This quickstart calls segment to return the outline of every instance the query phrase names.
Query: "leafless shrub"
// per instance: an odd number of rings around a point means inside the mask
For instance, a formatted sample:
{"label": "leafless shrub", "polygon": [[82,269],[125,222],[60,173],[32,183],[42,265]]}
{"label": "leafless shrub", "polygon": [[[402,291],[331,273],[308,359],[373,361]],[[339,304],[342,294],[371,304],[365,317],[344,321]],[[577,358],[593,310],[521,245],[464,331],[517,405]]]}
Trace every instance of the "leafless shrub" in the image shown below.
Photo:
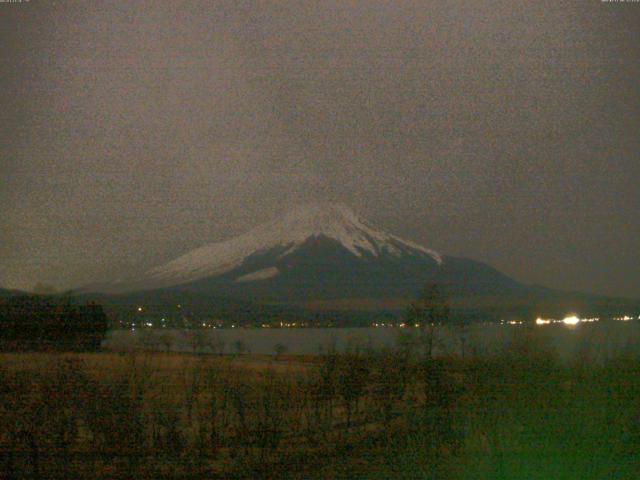
{"label": "leafless shrub", "polygon": [[410,363],[408,355],[404,352],[400,350],[388,350],[382,351],[372,357],[371,388],[371,394],[375,407],[376,407],[372,414],[381,416],[385,424],[388,424],[391,419],[394,406],[398,406],[402,404],[403,399],[410,377]]}
{"label": "leafless shrub", "polygon": [[275,355],[275,359],[280,359],[285,352],[286,354],[287,349],[286,345],[285,345],[281,343],[276,343],[273,348]]}
{"label": "leafless shrub", "polygon": [[187,342],[190,346],[193,353],[201,353],[209,346],[210,342],[206,331],[200,328],[189,330],[185,333],[185,338]]}
{"label": "leafless shrub", "polygon": [[141,349],[148,351],[158,351],[161,344],[161,338],[154,329],[146,328],[142,328],[137,331],[138,334],[136,340]]}
{"label": "leafless shrub", "polygon": [[214,334],[209,336],[209,347],[213,353],[219,355],[223,355],[225,350],[226,344],[224,340],[220,336],[216,331]]}
{"label": "leafless shrub", "polygon": [[359,404],[365,393],[370,371],[365,357],[358,353],[346,353],[340,356],[340,360],[337,379],[337,386],[338,392],[343,401],[346,411],[346,415],[347,429],[351,426],[352,417],[354,413],[358,413]]}
{"label": "leafless shrub", "polygon": [[165,352],[170,352],[172,347],[175,342],[174,335],[170,332],[163,332],[159,337],[159,341],[165,349]]}

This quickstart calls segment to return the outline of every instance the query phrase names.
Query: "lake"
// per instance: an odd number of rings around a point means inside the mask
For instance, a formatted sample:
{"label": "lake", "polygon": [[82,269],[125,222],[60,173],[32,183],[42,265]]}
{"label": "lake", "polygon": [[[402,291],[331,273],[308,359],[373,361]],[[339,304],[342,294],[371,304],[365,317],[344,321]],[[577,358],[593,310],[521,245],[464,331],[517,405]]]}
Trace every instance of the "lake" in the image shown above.
{"label": "lake", "polygon": [[[334,348],[338,351],[364,347],[382,348],[396,345],[399,333],[415,335],[417,329],[383,327],[379,328],[302,328],[210,329],[193,331],[162,329],[115,330],[110,332],[103,344],[107,348],[117,350],[131,350],[143,348],[162,350],[166,349],[158,339],[162,336],[170,337],[170,350],[175,351],[192,351],[192,334],[201,335],[204,339],[199,350],[205,353],[214,351],[209,345],[224,345],[223,353],[237,353],[237,341],[242,342],[247,351],[256,354],[274,354],[276,345],[282,345],[289,354],[318,354]],[[475,324],[468,327],[465,336],[465,350],[486,353],[499,351],[517,338],[532,330],[534,342],[554,348],[563,359],[570,359],[584,354],[595,360],[604,360],[623,353],[640,354],[640,321],[628,321],[607,321],[574,325],[555,324],[538,326],[530,325]],[[437,333],[436,352],[442,354],[461,351],[461,333],[442,327]]]}

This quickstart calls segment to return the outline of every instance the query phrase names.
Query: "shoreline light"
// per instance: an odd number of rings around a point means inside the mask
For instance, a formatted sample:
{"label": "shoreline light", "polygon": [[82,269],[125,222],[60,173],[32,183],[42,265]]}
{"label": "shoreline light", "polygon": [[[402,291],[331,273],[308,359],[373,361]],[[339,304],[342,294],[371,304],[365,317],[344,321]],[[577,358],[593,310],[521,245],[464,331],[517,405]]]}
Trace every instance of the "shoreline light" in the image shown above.
{"label": "shoreline light", "polygon": [[573,315],[565,317],[563,320],[562,320],[564,324],[569,325],[577,325],[580,321],[580,320],[577,316]]}

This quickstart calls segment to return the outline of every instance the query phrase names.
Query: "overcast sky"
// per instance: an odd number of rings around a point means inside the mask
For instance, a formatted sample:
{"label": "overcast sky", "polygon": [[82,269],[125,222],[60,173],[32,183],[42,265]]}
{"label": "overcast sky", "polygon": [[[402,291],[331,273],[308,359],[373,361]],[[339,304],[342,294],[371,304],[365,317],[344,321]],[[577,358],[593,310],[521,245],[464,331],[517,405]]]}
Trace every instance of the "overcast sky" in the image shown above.
{"label": "overcast sky", "polygon": [[296,204],[325,200],[344,202],[372,223],[446,254],[480,259],[521,281],[574,290],[640,297],[640,3],[603,3],[599,0],[514,2],[510,1],[270,1],[164,2],[138,1],[36,1],[0,4],[1,66],[0,115],[0,287],[28,288],[41,281],[63,288],[116,277],[166,261],[194,247],[240,233]]}

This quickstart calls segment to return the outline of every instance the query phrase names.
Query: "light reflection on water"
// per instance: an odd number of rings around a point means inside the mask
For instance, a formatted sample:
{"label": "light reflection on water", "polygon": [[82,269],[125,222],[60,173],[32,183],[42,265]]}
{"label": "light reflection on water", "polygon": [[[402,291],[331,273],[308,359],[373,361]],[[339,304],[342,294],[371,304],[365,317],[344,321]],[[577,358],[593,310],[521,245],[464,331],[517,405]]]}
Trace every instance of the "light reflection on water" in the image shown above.
{"label": "light reflection on water", "polygon": [[[464,334],[465,351],[488,354],[500,351],[518,336],[527,333],[554,349],[562,358],[568,359],[582,355],[588,355],[593,359],[603,360],[621,354],[640,355],[640,322],[621,322],[573,323],[568,321],[569,326],[562,323],[541,326],[527,325],[476,324],[468,327],[463,333],[442,327],[438,333],[437,352],[441,354],[460,352],[461,338]],[[399,333],[415,332],[415,329],[381,328],[327,328],[237,329],[200,330],[214,344],[224,343],[224,353],[236,353],[235,345],[240,339],[249,352],[257,354],[273,354],[276,345],[283,345],[289,354],[316,354],[325,352],[334,348],[338,351],[357,348],[395,347]],[[138,348],[144,335],[172,334],[173,339],[171,351],[192,351],[189,333],[182,330],[155,329],[139,329],[134,332],[126,330],[110,331],[104,346],[116,350],[128,350]],[[212,351],[207,347],[201,350],[205,353]],[[158,341],[157,349],[163,350]]]}

